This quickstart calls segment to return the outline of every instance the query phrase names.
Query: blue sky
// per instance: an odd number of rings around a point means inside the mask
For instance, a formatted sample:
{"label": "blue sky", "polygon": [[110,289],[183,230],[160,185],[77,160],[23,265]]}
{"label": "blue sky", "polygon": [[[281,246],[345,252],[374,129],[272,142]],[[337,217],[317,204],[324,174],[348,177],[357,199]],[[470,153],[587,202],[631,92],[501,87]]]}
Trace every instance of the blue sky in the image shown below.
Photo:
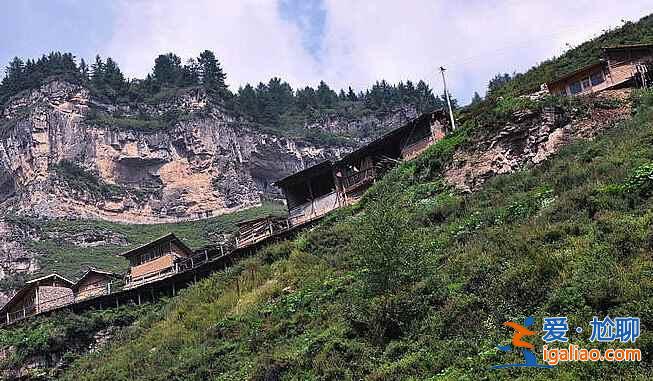
{"label": "blue sky", "polygon": [[197,56],[202,49],[215,50],[228,76],[228,82],[234,89],[247,82],[254,83],[278,76],[288,81],[295,87],[316,84],[322,79],[336,89],[350,85],[356,89],[366,88],[376,80],[426,80],[440,93],[443,85],[436,69],[441,65],[447,66],[452,93],[464,103],[469,100],[474,91],[484,92],[488,79],[498,72],[524,71],[538,62],[559,54],[566,49],[626,20],[636,20],[653,10],[653,0],[608,1],[594,0],[563,1],[475,0],[457,2],[434,0],[380,0],[370,1],[348,0],[252,0],[227,1],[205,0],[184,1],[170,0],[2,0],[0,17],[0,64],[6,64],[13,56],[34,57],[52,50],[69,51],[90,61],[96,53],[115,58],[129,77],[142,77],[150,70],[156,54],[172,51],[185,58]]}

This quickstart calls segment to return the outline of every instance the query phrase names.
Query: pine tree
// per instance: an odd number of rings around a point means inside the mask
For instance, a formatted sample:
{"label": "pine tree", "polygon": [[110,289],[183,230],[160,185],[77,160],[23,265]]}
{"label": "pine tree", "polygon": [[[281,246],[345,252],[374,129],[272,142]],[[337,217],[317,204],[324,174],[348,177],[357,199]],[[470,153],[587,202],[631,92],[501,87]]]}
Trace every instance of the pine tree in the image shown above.
{"label": "pine tree", "polygon": [[182,77],[182,73],[181,58],[173,53],[166,53],[158,56],[155,60],[155,64],[153,70],[153,76],[154,80],[165,86],[174,86],[178,84]]}
{"label": "pine tree", "polygon": [[250,115],[256,120],[260,117],[260,113],[258,101],[256,92],[250,84],[247,84],[243,87],[239,88],[237,95],[237,103],[239,111],[243,114]]}
{"label": "pine tree", "polygon": [[104,83],[110,88],[116,92],[120,92],[123,88],[125,84],[125,78],[117,64],[111,57],[108,57],[105,64],[104,69],[103,78],[104,76]]}
{"label": "pine tree", "polygon": [[498,73],[489,81],[488,86],[488,92],[492,92],[495,91],[510,81],[513,78],[507,73]]}
{"label": "pine tree", "polygon": [[179,82],[180,86],[195,86],[199,84],[199,80],[200,76],[199,71],[199,65],[196,59],[192,58],[187,61],[187,64],[183,66],[181,73],[181,77]]}
{"label": "pine tree", "polygon": [[350,101],[357,101],[358,99],[358,98],[353,90],[352,89],[350,85],[348,88],[347,99]]}
{"label": "pine tree", "polygon": [[329,108],[333,106],[337,101],[337,94],[332,90],[329,87],[324,81],[320,81],[316,93],[319,106]]}
{"label": "pine tree", "polygon": [[471,105],[475,105],[481,103],[482,101],[482,97],[475,91],[471,101]]}
{"label": "pine tree", "polygon": [[199,56],[198,60],[200,79],[202,84],[210,95],[216,95],[224,97],[227,91],[227,87],[225,82],[226,76],[222,70],[219,62],[216,58],[213,52],[209,50],[205,50]]}
{"label": "pine tree", "polygon": [[79,67],[79,71],[82,79],[85,83],[86,82],[89,80],[89,69],[84,59],[82,58],[80,61]]}
{"label": "pine tree", "polygon": [[104,80],[105,66],[100,56],[101,55],[96,55],[95,62],[91,66],[91,83],[97,88],[101,88],[104,84]]}

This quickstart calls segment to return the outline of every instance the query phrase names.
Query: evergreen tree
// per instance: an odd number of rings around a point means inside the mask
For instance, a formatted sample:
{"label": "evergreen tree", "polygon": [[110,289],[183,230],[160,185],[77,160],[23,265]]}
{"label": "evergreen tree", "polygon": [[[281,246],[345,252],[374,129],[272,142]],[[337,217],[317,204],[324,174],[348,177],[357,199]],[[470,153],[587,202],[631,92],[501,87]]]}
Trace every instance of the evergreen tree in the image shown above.
{"label": "evergreen tree", "polygon": [[476,105],[482,102],[482,97],[475,91],[471,101],[471,105]]}
{"label": "evergreen tree", "polygon": [[226,95],[227,87],[225,82],[226,76],[222,70],[219,62],[216,58],[213,52],[209,50],[205,50],[200,55],[198,59],[198,70],[201,82],[209,94],[214,95],[222,96]]}
{"label": "evergreen tree", "polygon": [[84,82],[87,82],[89,79],[89,68],[84,59],[82,58],[80,61],[79,70],[81,77]]}
{"label": "evergreen tree", "polygon": [[314,89],[308,86],[303,89],[298,89],[296,93],[296,104],[299,110],[305,110],[309,108],[318,108],[318,102],[316,93]]}
{"label": "evergreen tree", "polygon": [[5,92],[13,94],[22,90],[24,86],[23,84],[25,77],[25,66],[23,61],[18,57],[14,57],[7,67],[5,71],[6,75],[2,82]]}
{"label": "evergreen tree", "polygon": [[104,76],[105,68],[104,63],[101,58],[100,55],[96,55],[95,61],[91,66],[91,84],[98,88],[104,85]]}
{"label": "evergreen tree", "polygon": [[357,101],[358,99],[358,98],[353,90],[352,89],[350,85],[348,88],[347,99],[350,101]]}
{"label": "evergreen tree", "polygon": [[329,87],[324,81],[320,81],[316,92],[318,104],[321,107],[330,108],[334,106],[338,99],[336,93],[332,90]]}
{"label": "evergreen tree", "polygon": [[246,114],[252,116],[256,121],[260,117],[260,113],[259,106],[255,89],[249,84],[247,84],[243,87],[239,88],[237,95],[237,102],[238,108],[241,113]]}
{"label": "evergreen tree", "polygon": [[187,62],[187,64],[183,66],[181,74],[180,86],[195,86],[199,84],[200,73],[199,72],[199,65],[196,59],[191,58]]}
{"label": "evergreen tree", "polygon": [[293,91],[291,87],[288,83],[282,81],[280,78],[275,77],[269,80],[267,87],[267,102],[266,108],[273,116],[276,121],[281,115],[292,107],[294,102],[293,95]]}
{"label": "evergreen tree", "polygon": [[104,71],[103,75],[104,83],[108,87],[115,92],[118,93],[122,90],[125,84],[125,78],[117,64],[111,57],[108,57],[104,66]]}
{"label": "evergreen tree", "polygon": [[160,85],[169,86],[174,86],[178,84],[182,77],[182,73],[181,58],[173,53],[166,53],[158,56],[155,60],[153,71],[153,77]]}
{"label": "evergreen tree", "polygon": [[513,78],[507,73],[498,73],[489,81],[488,86],[488,92],[492,92],[495,91],[510,81]]}

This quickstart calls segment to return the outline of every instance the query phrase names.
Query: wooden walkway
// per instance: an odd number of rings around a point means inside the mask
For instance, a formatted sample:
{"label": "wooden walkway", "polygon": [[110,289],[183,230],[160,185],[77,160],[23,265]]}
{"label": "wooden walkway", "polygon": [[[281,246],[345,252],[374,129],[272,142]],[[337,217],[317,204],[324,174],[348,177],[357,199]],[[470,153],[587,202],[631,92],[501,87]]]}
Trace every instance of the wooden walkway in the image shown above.
{"label": "wooden walkway", "polygon": [[[324,217],[323,215],[298,225],[284,228],[266,233],[244,245],[229,248],[225,245],[217,245],[209,248],[196,251],[193,256],[179,260],[171,270],[164,272],[155,271],[151,273],[144,274],[135,279],[131,279],[127,276],[123,279],[118,279],[108,284],[98,285],[98,289],[111,290],[115,291],[101,295],[73,301],[36,314],[36,306],[29,306],[19,311],[0,317],[0,327],[6,328],[11,327],[33,317],[40,316],[46,316],[59,311],[67,310],[76,313],[94,309],[101,309],[117,307],[123,305],[137,305],[158,300],[164,296],[175,296],[179,290],[185,288],[202,279],[207,277],[216,272],[234,264],[237,260],[254,253],[263,246],[275,242],[287,239],[301,230],[311,226]],[[49,302],[56,302],[55,298]]]}

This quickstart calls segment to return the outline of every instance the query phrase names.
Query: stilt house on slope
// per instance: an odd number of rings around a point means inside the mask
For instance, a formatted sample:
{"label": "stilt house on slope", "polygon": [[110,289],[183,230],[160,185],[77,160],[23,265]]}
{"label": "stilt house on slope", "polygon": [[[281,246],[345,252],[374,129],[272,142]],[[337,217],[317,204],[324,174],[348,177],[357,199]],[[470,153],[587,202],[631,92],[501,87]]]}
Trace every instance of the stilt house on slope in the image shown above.
{"label": "stilt house on slope", "polygon": [[286,177],[276,182],[275,185],[281,189],[287,202],[288,214],[288,221],[290,226],[294,226],[305,223],[320,217],[332,210],[341,206],[341,200],[338,193],[333,172],[333,164],[329,161],[324,161]]}
{"label": "stilt house on slope", "polygon": [[342,205],[348,205],[358,200],[363,194],[374,182],[378,178],[400,161],[413,159],[437,141],[443,138],[447,132],[447,117],[443,110],[437,110],[430,113],[423,114],[401,127],[391,131],[383,136],[345,156],[333,164],[333,173]]}
{"label": "stilt house on slope", "polygon": [[444,137],[447,131],[447,119],[443,109],[423,114],[403,126],[388,133],[368,144],[354,151],[335,162],[326,161],[307,168],[277,181],[275,185],[281,188],[287,202],[289,227],[297,226],[314,220],[337,208],[353,203],[381,176],[389,169],[400,161],[413,159],[431,145]]}
{"label": "stilt house on slope", "polygon": [[130,267],[125,288],[128,289],[154,280],[171,276],[183,270],[179,265],[193,256],[193,251],[174,235],[170,233],[151,242],[118,255],[123,257],[129,260]]}
{"label": "stilt house on slope", "polygon": [[553,81],[546,84],[549,92],[555,95],[571,96],[580,95],[613,89],[632,87],[650,87],[652,78],[653,54],[653,44],[638,44],[634,45],[623,45],[603,48],[601,59]]}
{"label": "stilt house on slope", "polygon": [[75,301],[80,301],[99,296],[111,294],[112,290],[112,284],[121,277],[117,274],[93,268],[89,268],[73,286],[72,289],[75,297]]}
{"label": "stilt house on slope", "polygon": [[26,282],[25,286],[16,293],[0,310],[0,321],[6,321],[7,324],[24,318],[28,316],[41,313],[55,308],[73,303],[75,299],[72,289],[75,283],[57,274],[52,274]]}

